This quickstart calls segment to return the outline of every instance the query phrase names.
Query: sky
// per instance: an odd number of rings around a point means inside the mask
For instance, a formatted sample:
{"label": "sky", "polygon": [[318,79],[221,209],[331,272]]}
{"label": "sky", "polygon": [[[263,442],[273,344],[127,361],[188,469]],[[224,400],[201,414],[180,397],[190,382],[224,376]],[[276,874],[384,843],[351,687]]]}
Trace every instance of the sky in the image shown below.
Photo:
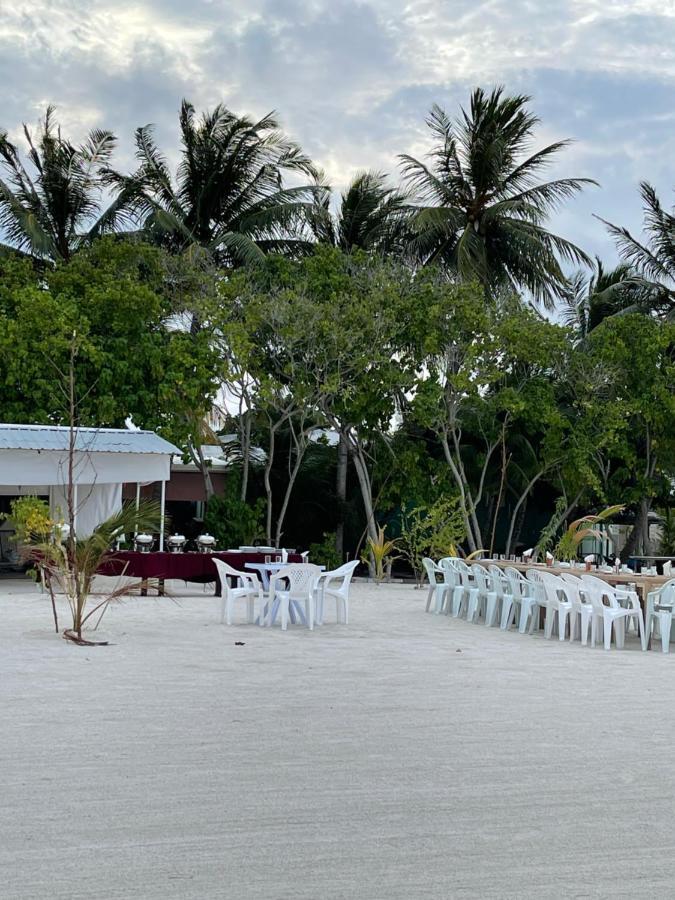
{"label": "sky", "polygon": [[601,183],[564,207],[550,223],[554,230],[611,263],[616,257],[612,242],[596,215],[641,232],[639,181],[650,180],[670,208],[675,180],[675,104],[675,0],[301,0],[0,0],[0,126],[20,141],[21,122],[35,123],[51,102],[67,136],[76,141],[94,126],[110,128],[118,137],[117,169],[132,169],[134,128],[155,122],[158,142],[172,161],[178,152],[177,113],[183,96],[201,110],[222,101],[235,112],[255,116],[276,110],[287,133],[325,170],[334,186],[341,189],[355,172],[368,168],[387,171],[396,182],[399,152],[422,156],[430,146],[425,118],[433,102],[455,115],[474,87],[503,84],[510,93],[526,93],[541,121],[536,144],[570,137],[575,143],[561,155],[551,174],[592,178]]}

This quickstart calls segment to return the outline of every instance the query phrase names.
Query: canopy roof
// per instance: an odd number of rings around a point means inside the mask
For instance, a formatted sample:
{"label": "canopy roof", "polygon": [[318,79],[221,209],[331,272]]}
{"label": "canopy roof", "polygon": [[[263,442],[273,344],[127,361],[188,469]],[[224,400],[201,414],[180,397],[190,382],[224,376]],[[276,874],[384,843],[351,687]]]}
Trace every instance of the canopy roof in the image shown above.
{"label": "canopy roof", "polygon": [[[169,479],[172,455],[181,453],[179,449],[153,432],[112,429],[78,428],[75,432],[75,449],[73,471],[73,481],[78,484],[120,484],[126,482],[164,481]],[[0,424],[0,486],[64,485],[68,479],[68,452],[71,430],[64,426],[51,426]]]}
{"label": "canopy roof", "polygon": [[[120,429],[76,428],[75,433],[75,447],[76,451],[95,452],[112,452],[142,454],[180,454],[180,450],[152,431]],[[68,451],[71,428],[61,426],[0,424],[0,450],[26,449],[44,451]]]}

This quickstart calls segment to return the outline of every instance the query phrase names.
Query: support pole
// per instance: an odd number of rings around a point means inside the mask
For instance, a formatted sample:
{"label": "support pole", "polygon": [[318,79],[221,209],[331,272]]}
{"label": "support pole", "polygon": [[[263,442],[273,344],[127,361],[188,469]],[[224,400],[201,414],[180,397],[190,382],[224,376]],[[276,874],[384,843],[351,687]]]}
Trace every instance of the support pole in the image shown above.
{"label": "support pole", "polygon": [[[136,512],[137,516],[138,514],[140,503],[140,489],[141,487],[140,482],[137,482],[136,487],[136,499],[135,504]],[[137,537],[138,531],[138,522],[136,518],[134,534],[134,537]]]}
{"label": "support pole", "polygon": [[166,486],[166,481],[161,481],[161,506],[160,525],[159,548],[161,553],[164,549],[164,536],[165,514]]}

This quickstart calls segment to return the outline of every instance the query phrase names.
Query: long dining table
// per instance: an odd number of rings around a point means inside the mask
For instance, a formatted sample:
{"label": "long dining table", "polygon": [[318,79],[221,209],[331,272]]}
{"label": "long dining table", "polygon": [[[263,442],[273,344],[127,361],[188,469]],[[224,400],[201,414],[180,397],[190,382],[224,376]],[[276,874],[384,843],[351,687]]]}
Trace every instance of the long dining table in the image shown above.
{"label": "long dining table", "polygon": [[657,589],[671,579],[667,576],[645,575],[623,571],[617,572],[613,570],[609,572],[594,567],[588,572],[583,568],[555,565],[550,566],[542,563],[521,563],[500,559],[475,560],[484,567],[495,565],[502,568],[507,566],[512,567],[522,572],[532,569],[536,569],[556,575],[567,574],[579,576],[586,574],[592,575],[614,586],[634,584],[644,609],[648,593]]}
{"label": "long dining table", "polygon": [[[180,580],[185,582],[202,584],[216,582],[216,594],[220,594],[220,583],[213,559],[220,559],[239,571],[243,571],[247,563],[263,563],[269,555],[278,555],[260,552],[218,551],[211,553],[188,552],[172,553],[166,551],[143,553],[132,551],[118,551],[111,554],[99,570],[99,574],[111,576],[124,576],[139,579],[142,586],[141,591],[144,596],[151,585],[157,588],[159,595],[164,594],[164,583],[168,580]],[[288,562],[300,564],[303,560],[301,554],[288,554]]]}

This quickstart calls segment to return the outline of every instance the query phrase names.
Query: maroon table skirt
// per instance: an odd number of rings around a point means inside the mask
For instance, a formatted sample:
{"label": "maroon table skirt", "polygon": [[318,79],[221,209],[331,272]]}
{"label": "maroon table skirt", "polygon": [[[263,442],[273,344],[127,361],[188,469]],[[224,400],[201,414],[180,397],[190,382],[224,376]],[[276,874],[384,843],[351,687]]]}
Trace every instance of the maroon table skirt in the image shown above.
{"label": "maroon table skirt", "polygon": [[[201,583],[218,582],[217,571],[212,559],[219,559],[229,564],[232,568],[251,574],[252,570],[245,570],[245,563],[264,563],[267,553],[216,552],[211,554],[193,552],[177,553],[161,552],[141,553],[133,551],[119,551],[112,555],[99,570],[99,574],[117,576],[123,573],[127,576],[143,580],[152,579],[164,581],[170,579]],[[288,562],[299,563],[303,561],[299,554],[289,554]]]}

